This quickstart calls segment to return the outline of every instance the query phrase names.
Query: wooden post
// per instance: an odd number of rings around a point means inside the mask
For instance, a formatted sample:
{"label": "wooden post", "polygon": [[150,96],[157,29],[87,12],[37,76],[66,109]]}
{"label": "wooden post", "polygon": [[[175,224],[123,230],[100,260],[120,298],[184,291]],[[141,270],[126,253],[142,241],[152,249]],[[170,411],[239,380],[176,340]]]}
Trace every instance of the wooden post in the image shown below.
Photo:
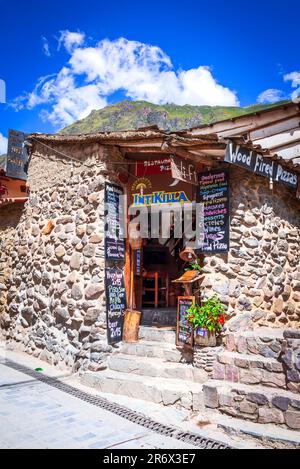
{"label": "wooden post", "polygon": [[159,307],[158,306],[158,272],[155,272],[155,308]]}

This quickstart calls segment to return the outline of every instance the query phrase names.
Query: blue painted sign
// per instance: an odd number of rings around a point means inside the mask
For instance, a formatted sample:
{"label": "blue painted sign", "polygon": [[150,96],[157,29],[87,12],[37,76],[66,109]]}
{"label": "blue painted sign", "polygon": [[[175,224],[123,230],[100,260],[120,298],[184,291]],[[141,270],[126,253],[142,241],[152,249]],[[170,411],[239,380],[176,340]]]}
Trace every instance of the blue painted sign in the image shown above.
{"label": "blue painted sign", "polygon": [[22,132],[9,129],[7,157],[6,172],[6,176],[16,179],[27,180],[28,158],[28,154],[25,142],[27,135]]}

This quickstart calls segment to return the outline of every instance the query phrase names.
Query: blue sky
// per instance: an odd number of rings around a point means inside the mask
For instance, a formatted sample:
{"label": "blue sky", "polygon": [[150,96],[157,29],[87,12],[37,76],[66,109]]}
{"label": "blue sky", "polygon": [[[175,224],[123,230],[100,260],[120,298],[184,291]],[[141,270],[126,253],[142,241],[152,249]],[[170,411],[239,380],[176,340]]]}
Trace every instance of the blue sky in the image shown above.
{"label": "blue sky", "polygon": [[144,99],[159,103],[174,101],[178,104],[193,104],[250,105],[258,101],[271,102],[281,98],[288,98],[300,88],[299,33],[298,23],[300,11],[300,0],[271,1],[267,0],[217,0],[213,2],[190,0],[183,1],[155,0],[148,2],[115,0],[111,2],[99,0],[71,1],[67,0],[37,1],[0,1],[0,79],[5,80],[7,89],[7,104],[0,104],[0,155],[4,147],[8,128],[26,131],[54,132],[65,125],[88,114],[92,108],[99,108],[122,99]]}

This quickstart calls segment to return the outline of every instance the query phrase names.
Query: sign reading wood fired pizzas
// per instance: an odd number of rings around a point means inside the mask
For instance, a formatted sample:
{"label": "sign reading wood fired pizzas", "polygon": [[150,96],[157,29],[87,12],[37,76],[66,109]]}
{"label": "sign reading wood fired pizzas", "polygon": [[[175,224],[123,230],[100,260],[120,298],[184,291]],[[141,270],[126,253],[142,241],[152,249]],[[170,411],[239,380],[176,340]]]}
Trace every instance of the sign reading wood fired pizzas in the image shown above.
{"label": "sign reading wood fired pizzas", "polygon": [[297,188],[298,181],[298,177],[296,173],[284,167],[276,161],[266,157],[264,157],[254,151],[242,146],[238,145],[233,142],[229,142],[226,149],[225,161],[236,165],[253,172],[254,173],[271,179],[275,182],[279,182],[295,189]]}

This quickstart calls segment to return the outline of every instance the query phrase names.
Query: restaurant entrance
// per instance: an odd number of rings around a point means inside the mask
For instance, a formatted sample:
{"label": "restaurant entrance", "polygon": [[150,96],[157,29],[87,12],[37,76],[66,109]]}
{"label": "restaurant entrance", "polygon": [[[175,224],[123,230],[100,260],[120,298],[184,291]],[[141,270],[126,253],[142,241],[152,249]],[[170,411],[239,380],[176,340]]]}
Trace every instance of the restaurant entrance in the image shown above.
{"label": "restaurant entrance", "polygon": [[[151,159],[137,159],[134,175],[130,178],[128,186],[128,205],[134,215],[130,215],[130,221],[138,219],[138,228],[142,234],[139,246],[128,243],[128,258],[130,262],[129,277],[135,276],[133,282],[128,281],[129,289],[134,288],[134,307],[142,312],[141,324],[145,326],[176,327],[177,298],[184,293],[181,285],[173,282],[184,272],[186,265],[179,255],[185,246],[183,208],[184,204],[191,204],[194,199],[194,186],[182,181],[174,180],[171,173],[169,155],[164,157]],[[178,236],[178,223],[181,223],[181,236]]]}

